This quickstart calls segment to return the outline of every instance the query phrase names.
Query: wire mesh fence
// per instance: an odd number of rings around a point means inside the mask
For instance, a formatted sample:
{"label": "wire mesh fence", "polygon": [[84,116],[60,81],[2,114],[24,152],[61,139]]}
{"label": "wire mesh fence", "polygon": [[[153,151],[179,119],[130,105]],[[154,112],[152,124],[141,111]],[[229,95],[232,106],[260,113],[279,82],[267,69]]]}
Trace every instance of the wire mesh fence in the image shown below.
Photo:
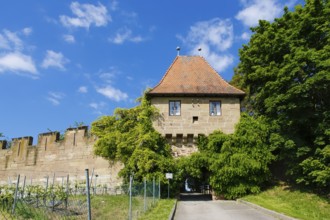
{"label": "wire mesh fence", "polygon": [[26,178],[24,177],[23,181],[20,180],[20,176],[19,174],[16,183],[0,186],[0,212],[9,219],[86,219],[88,212],[86,192],[86,181],[81,181],[69,182],[69,175],[64,183],[56,183],[54,178],[45,177],[44,184],[26,184]]}
{"label": "wire mesh fence", "polygon": [[[147,181],[145,179],[143,183],[134,182],[132,176],[129,183],[111,187],[105,184],[97,184],[96,178],[92,180],[89,176],[87,171],[85,180],[74,181],[70,181],[69,176],[61,182],[54,182],[55,178],[45,177],[44,184],[28,184],[24,176],[21,181],[19,174],[16,182],[0,186],[0,219],[80,219],[100,219],[102,215],[111,216],[115,219],[123,219],[136,220],[145,212],[156,204],[160,198],[160,183],[155,180]],[[121,206],[122,215],[116,215],[116,213],[100,213],[99,206],[107,206],[106,202],[112,201],[114,197],[119,198],[123,198],[124,205]],[[109,209],[101,212],[112,212]]]}
{"label": "wire mesh fence", "polygon": [[[129,202],[128,217],[129,220],[133,219],[137,219],[144,213],[149,209],[151,208],[159,201],[160,197],[160,181],[156,182],[155,178],[151,181],[146,181],[148,180],[144,179],[143,183],[138,183],[140,182],[134,183],[132,175],[130,178],[130,183],[124,186],[128,188],[128,192],[130,200]],[[133,199],[135,200],[135,204],[133,204]]]}

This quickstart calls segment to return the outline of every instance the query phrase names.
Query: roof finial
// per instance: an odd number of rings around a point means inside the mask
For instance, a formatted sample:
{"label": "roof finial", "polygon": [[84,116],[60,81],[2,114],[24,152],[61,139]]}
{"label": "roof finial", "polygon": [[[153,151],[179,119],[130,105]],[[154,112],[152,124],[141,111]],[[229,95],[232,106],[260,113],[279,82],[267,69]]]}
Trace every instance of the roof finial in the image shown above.
{"label": "roof finial", "polygon": [[201,52],[202,48],[200,47],[198,48],[199,54],[199,56],[201,56]]}
{"label": "roof finial", "polygon": [[180,51],[180,47],[179,46],[176,48],[177,52],[177,56],[179,56]]}

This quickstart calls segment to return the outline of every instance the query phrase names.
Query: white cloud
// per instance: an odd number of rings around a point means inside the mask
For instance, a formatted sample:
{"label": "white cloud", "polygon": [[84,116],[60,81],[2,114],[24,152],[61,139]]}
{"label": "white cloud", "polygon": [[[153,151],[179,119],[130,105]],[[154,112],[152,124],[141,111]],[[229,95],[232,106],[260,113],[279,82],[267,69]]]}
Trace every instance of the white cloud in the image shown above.
{"label": "white cloud", "polygon": [[115,67],[111,67],[109,71],[107,72],[102,72],[99,76],[99,77],[102,81],[108,83],[106,84],[111,84],[119,73],[119,72]]}
{"label": "white cloud", "polygon": [[185,43],[190,45],[203,44],[209,45],[213,47],[220,51],[224,51],[228,49],[232,46],[234,33],[233,32],[233,26],[230,20],[226,19],[227,20],[222,20],[218,18],[215,18],[208,21],[204,21],[195,23],[194,25],[190,27],[190,30],[186,38],[181,38]]}
{"label": "white cloud", "polygon": [[257,0],[248,1],[244,0],[246,1],[240,1],[244,4],[245,8],[243,10],[239,11],[237,15],[235,17],[236,19],[241,21],[245,26],[249,26],[249,27],[258,25],[259,20],[264,20],[271,21],[276,17],[280,16],[282,9],[285,6],[278,3],[277,4],[277,0],[261,0],[263,1]]}
{"label": "white cloud", "polygon": [[88,92],[88,88],[85,86],[81,86],[80,88],[79,86],[78,92],[81,93],[87,93]]}
{"label": "white cloud", "polygon": [[118,5],[119,5],[118,1],[114,0],[110,3],[110,8],[112,11],[116,11],[118,9]]}
{"label": "white cloud", "polygon": [[111,100],[117,101],[117,102],[125,100],[128,98],[128,95],[125,93],[111,86],[107,86],[102,88],[97,88],[97,92],[105,96]]}
{"label": "white cloud", "polygon": [[23,29],[22,28],[22,33],[26,36],[27,36],[31,35],[32,31],[32,28],[28,27],[27,27]]}
{"label": "white cloud", "polygon": [[120,29],[119,29],[113,38],[109,38],[108,40],[112,43],[117,44],[122,44],[126,41],[137,43],[144,41],[144,39],[140,36],[133,36],[132,31],[132,30],[125,27]]}
{"label": "white cloud", "polygon": [[23,43],[21,39],[19,38],[15,32],[12,32],[8,30],[3,30],[4,36],[7,40],[8,44],[8,48],[9,46],[10,50],[21,51],[23,48]]}
{"label": "white cloud", "polygon": [[44,68],[55,67],[60,69],[61,70],[65,70],[65,69],[64,65],[70,61],[62,55],[64,54],[55,52],[51,50],[47,50],[47,53],[42,63],[42,67]]}
{"label": "white cloud", "polygon": [[74,17],[70,17],[65,15],[60,15],[60,20],[63,25],[67,27],[82,27],[88,29],[91,25],[95,25],[96,27],[105,26],[107,25],[108,21],[112,21],[110,15],[108,15],[106,7],[100,3],[97,4],[99,5],[87,4],[81,4],[77,2],[72,2],[70,6],[71,10],[74,15]]}
{"label": "white cloud", "polygon": [[31,56],[27,55],[22,52],[24,49],[24,44],[19,35],[23,33],[25,36],[24,31],[20,32],[14,32],[4,29],[0,35],[0,72],[4,72],[7,71],[16,73],[20,74],[21,73],[27,73],[31,76],[36,77],[37,71],[35,64]]}
{"label": "white cloud", "polygon": [[95,103],[97,102],[93,102],[89,104],[90,107],[96,110],[98,110],[106,106],[106,104],[107,103],[103,102]]}
{"label": "white cloud", "polygon": [[88,105],[96,111],[93,112],[100,115],[102,114],[102,110],[108,105],[104,102],[103,102],[95,103],[97,102],[93,102]]}
{"label": "white cloud", "polygon": [[[192,52],[193,55],[200,55],[204,57],[210,64],[213,68],[219,72],[223,71],[224,70],[233,63],[234,59],[232,55],[230,54],[224,54],[220,55],[220,54],[214,51],[212,51],[210,46],[205,44],[203,45],[198,45]],[[199,52],[198,53],[198,48],[202,48],[203,49]]]}
{"label": "white cloud", "polygon": [[211,65],[215,69],[220,72],[224,70],[233,63],[234,59],[232,55],[219,55],[215,53],[211,53],[204,56],[205,58]]}
{"label": "white cloud", "polygon": [[63,39],[67,42],[70,43],[75,43],[75,37],[72,35],[63,35]]}
{"label": "white cloud", "polygon": [[247,32],[244,32],[243,34],[242,32],[241,39],[245,40],[249,40],[251,36],[251,34]]}
{"label": "white cloud", "polygon": [[10,49],[9,42],[5,36],[1,34],[0,35],[0,49],[4,49],[8,50]]}
{"label": "white cloud", "polygon": [[56,106],[60,104],[61,101],[65,96],[66,95],[60,92],[49,92],[48,95],[47,100],[51,102],[52,104]]}
{"label": "white cloud", "polygon": [[[193,55],[200,55],[204,57],[217,71],[222,71],[233,63],[233,56],[230,54],[223,54],[233,45],[234,35],[233,26],[232,22],[228,19],[223,20],[218,18],[215,18],[208,21],[203,21],[195,23],[194,25],[190,27],[190,30],[186,37],[178,36],[179,39],[190,49],[189,53]],[[202,50],[200,53],[197,48],[201,48]]]}
{"label": "white cloud", "polygon": [[0,56],[0,72],[8,71],[15,72],[27,72],[32,74],[35,75],[37,74],[37,70],[35,66],[34,62],[30,56],[25,55],[18,52],[14,52],[12,53],[8,53],[4,55]]}

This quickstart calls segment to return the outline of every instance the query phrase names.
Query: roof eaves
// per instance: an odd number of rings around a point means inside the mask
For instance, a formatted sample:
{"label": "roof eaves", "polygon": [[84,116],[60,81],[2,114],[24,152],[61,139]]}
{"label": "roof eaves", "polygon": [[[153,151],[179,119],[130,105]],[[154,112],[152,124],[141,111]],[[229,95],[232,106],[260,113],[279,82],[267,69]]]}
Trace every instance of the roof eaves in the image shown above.
{"label": "roof eaves", "polygon": [[180,96],[185,97],[194,96],[200,96],[207,97],[205,96],[214,97],[243,97],[246,95],[243,91],[243,93],[163,93],[159,92],[161,93],[149,93],[149,95],[155,97],[159,97]]}

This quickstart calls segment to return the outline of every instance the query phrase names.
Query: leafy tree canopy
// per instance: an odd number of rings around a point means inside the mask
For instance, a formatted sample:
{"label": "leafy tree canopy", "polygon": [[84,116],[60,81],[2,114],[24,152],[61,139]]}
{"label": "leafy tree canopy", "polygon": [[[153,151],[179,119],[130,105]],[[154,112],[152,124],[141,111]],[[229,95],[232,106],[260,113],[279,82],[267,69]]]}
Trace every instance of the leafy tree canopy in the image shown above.
{"label": "leafy tree canopy", "polygon": [[239,123],[236,127],[234,134],[225,134],[219,131],[215,131],[207,137],[202,135],[198,139],[199,152],[192,154],[191,156],[179,159],[178,168],[178,175],[184,178],[188,176],[193,178],[198,181],[202,181],[211,185],[215,193],[228,199],[238,198],[247,194],[260,192],[263,186],[267,185],[271,179],[271,171],[269,167],[271,163],[276,159],[273,153],[277,148],[278,143],[276,131],[276,126],[269,126],[272,124],[267,121],[265,117],[254,117],[243,114]]}
{"label": "leafy tree canopy", "polygon": [[[250,193],[255,193],[260,192],[261,188],[270,180],[271,174],[269,166],[275,158],[272,152],[275,148],[269,143],[272,129],[263,117],[256,118],[243,114],[234,134],[226,136],[228,138],[223,139],[224,134],[212,134],[218,136],[216,139],[217,145],[222,145],[220,152],[217,148],[215,151],[220,153],[213,154],[213,162],[210,167],[211,175],[211,184],[214,190],[217,194],[221,194],[230,199],[240,197]],[[214,145],[210,140],[209,144]],[[211,140],[214,139],[210,134]]]}
{"label": "leafy tree canopy", "polygon": [[143,177],[149,178],[156,176],[164,178],[164,173],[174,170],[170,147],[165,140],[152,126],[152,119],[158,115],[157,110],[152,106],[145,95],[139,99],[140,105],[130,109],[116,109],[113,116],[104,116],[100,118],[92,123],[91,132],[99,138],[94,145],[94,150],[95,154],[114,161],[121,161],[124,165],[124,167],[119,174],[127,180],[129,175],[134,174],[134,179],[142,181]]}
{"label": "leafy tree canopy", "polygon": [[251,29],[254,33],[251,38],[249,43],[240,50],[240,62],[236,70],[232,82],[247,92],[246,102],[246,109],[254,114],[263,115],[278,125],[279,131],[281,135],[279,143],[280,151],[279,156],[288,166],[288,174],[299,183],[330,190],[330,160],[329,156],[330,138],[330,6],[329,0],[306,0],[305,6],[298,6],[291,13],[286,7],[282,17],[277,19],[272,23],[265,21],[260,21],[258,26]]}

